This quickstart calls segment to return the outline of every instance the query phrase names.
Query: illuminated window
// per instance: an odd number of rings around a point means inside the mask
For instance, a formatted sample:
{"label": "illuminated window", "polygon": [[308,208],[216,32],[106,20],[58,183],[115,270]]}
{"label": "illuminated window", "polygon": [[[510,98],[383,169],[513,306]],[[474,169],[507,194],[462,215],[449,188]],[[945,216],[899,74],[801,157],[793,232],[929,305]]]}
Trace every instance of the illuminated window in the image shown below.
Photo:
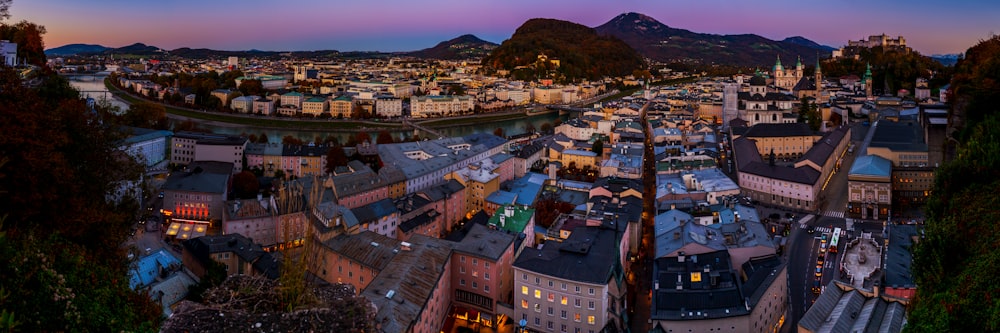
{"label": "illuminated window", "polygon": [[568,298],[566,296],[562,296],[561,299],[560,303],[563,305],[567,305],[568,301]]}
{"label": "illuminated window", "polygon": [[526,300],[522,300],[521,303],[522,308],[527,309],[528,307],[528,301]]}
{"label": "illuminated window", "polygon": [[588,324],[593,325],[595,324],[595,316],[591,315],[587,317],[588,321],[587,319]]}
{"label": "illuminated window", "polygon": [[554,302],[555,298],[555,295],[552,293],[548,293],[547,301],[548,300],[550,302]]}
{"label": "illuminated window", "polygon": [[534,291],[534,296],[536,299],[540,299],[541,297],[541,291],[537,289],[535,290]]}
{"label": "illuminated window", "polygon": [[540,312],[541,310],[540,304],[536,303],[535,302],[534,307],[535,312]]}
{"label": "illuminated window", "polygon": [[574,320],[575,322],[579,322],[581,321],[581,317],[580,313],[575,313],[574,316]]}
{"label": "illuminated window", "polygon": [[522,294],[527,295],[528,295],[528,287],[526,286],[522,286]]}

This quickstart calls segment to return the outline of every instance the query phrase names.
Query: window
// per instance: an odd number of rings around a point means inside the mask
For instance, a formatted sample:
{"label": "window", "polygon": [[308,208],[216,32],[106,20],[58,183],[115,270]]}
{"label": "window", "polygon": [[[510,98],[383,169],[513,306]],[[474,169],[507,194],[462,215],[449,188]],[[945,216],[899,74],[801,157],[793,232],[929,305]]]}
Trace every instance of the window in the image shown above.
{"label": "window", "polygon": [[554,314],[553,308],[550,306],[549,308],[548,306],[547,313],[550,317],[551,316]]}
{"label": "window", "polygon": [[472,271],[472,276],[474,277],[478,277],[478,272],[475,270]]}
{"label": "window", "polygon": [[541,291],[537,289],[535,289],[534,292],[534,296],[536,299],[540,299],[541,297]]}
{"label": "window", "polygon": [[484,285],[484,291],[488,293],[490,292],[490,286],[488,285]]}
{"label": "window", "polygon": [[523,299],[522,299],[521,303],[521,307],[525,309],[529,308],[528,307],[528,301]]}
{"label": "window", "polygon": [[550,302],[554,302],[555,298],[555,297],[554,293],[549,292],[548,295],[547,300]]}
{"label": "window", "polygon": [[565,283],[561,283],[561,288],[562,290],[566,290],[567,289],[567,285]]}
{"label": "window", "polygon": [[490,276],[488,272],[484,272],[484,279],[486,280],[490,280]]}
{"label": "window", "polygon": [[560,304],[563,305],[567,305],[568,301],[568,300],[567,296],[561,296],[561,299]]}
{"label": "window", "polygon": [[534,323],[536,326],[540,325],[540,318],[536,317],[535,318]]}
{"label": "window", "polygon": [[547,324],[547,328],[551,330],[553,327],[553,323],[552,321],[548,321]]}
{"label": "window", "polygon": [[587,320],[588,324],[593,325],[595,324],[595,316],[591,315],[587,317]]}
{"label": "window", "polygon": [[581,289],[580,286],[575,286],[575,291],[576,293],[580,293]]}
{"label": "window", "polygon": [[527,276],[526,274],[522,274],[522,280],[526,280],[525,281],[527,280]]}
{"label": "window", "polygon": [[553,281],[549,280],[548,282],[548,286],[551,287],[553,287]]}
{"label": "window", "polygon": [[539,312],[541,311],[540,304],[536,303],[534,305],[534,310],[535,312]]}
{"label": "window", "polygon": [[589,301],[588,304],[588,309],[592,309],[591,310],[595,309],[595,302],[593,301]]}
{"label": "window", "polygon": [[491,268],[490,267],[490,263],[488,262],[484,262],[484,267],[487,269]]}
{"label": "window", "polygon": [[[565,310],[561,310],[560,314],[560,318],[565,319],[567,318],[567,311]],[[562,329],[565,330],[565,329],[566,328]]]}
{"label": "window", "polygon": [[464,279],[460,279],[460,285],[463,286],[465,285],[465,281]]}
{"label": "window", "polygon": [[460,261],[461,263],[465,263],[465,256],[460,256]]}
{"label": "window", "polygon": [[521,286],[521,294],[527,295],[528,293],[528,286]]}
{"label": "window", "polygon": [[478,260],[475,258],[473,258],[472,261],[473,266],[476,266],[478,264]]}
{"label": "window", "polygon": [[589,288],[589,295],[594,295],[595,293],[595,292],[594,288]]}
{"label": "window", "polygon": [[460,266],[460,273],[463,274],[465,273],[465,268],[464,266]]}
{"label": "window", "polygon": [[581,317],[580,313],[575,313],[574,316],[574,320],[575,322],[579,322],[581,321]]}
{"label": "window", "polygon": [[575,307],[581,307],[581,303],[580,299],[575,299],[574,302]]}

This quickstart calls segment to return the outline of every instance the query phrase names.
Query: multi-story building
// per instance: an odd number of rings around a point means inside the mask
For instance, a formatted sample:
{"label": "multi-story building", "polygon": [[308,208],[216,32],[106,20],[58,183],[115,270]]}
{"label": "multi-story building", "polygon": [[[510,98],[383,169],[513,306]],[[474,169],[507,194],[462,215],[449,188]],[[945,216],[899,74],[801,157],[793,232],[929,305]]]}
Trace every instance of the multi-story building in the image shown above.
{"label": "multi-story building", "polygon": [[[174,236],[181,239],[190,239],[204,234],[209,226],[215,227],[223,220],[224,204],[227,199],[232,166],[228,163],[214,162],[197,162],[187,171],[173,172],[167,179],[162,188],[163,196],[163,210],[165,215],[171,218],[171,224],[166,232],[167,236]],[[201,227],[193,229],[183,227]]]}
{"label": "multi-story building", "polygon": [[502,231],[490,228],[483,224],[470,222],[466,228],[449,236],[448,240],[455,242],[451,262],[452,279],[451,284],[454,290],[452,312],[465,313],[470,309],[480,313],[481,324],[496,328],[501,314],[510,310],[509,304],[513,304],[513,271],[511,267],[515,257],[516,236]]}
{"label": "multi-story building", "polygon": [[738,118],[747,121],[749,127],[761,123],[792,123],[797,122],[797,116],[792,113],[793,104],[796,100],[795,96],[776,92],[769,92],[767,88],[767,81],[762,75],[758,74],[753,77],[749,80],[750,92],[740,92],[738,95],[739,105]]}
{"label": "multi-story building", "polygon": [[301,92],[290,92],[280,95],[280,101],[279,106],[292,106],[296,109],[301,109],[302,103],[305,99],[304,95]]}
{"label": "multi-story building", "polygon": [[392,238],[397,238],[397,228],[400,223],[400,213],[391,199],[385,198],[372,203],[351,209],[353,213],[361,225],[361,231],[370,231]]}
{"label": "multi-story building", "polygon": [[890,161],[877,155],[866,155],[857,157],[848,174],[848,217],[858,219],[884,219],[889,217],[892,201],[892,165]]}
{"label": "multi-story building", "polygon": [[325,173],[326,161],[326,155],[331,146],[323,145],[316,145],[312,143],[304,145],[283,145],[281,156],[281,168],[287,176],[303,177],[310,175],[321,175]]}
{"label": "multi-story building", "polygon": [[242,171],[244,151],[248,142],[247,138],[243,137],[180,131],[174,134],[171,140],[171,163],[182,165],[187,165],[195,161],[211,161],[233,163],[232,173],[238,173]]}
{"label": "multi-story building", "polygon": [[353,114],[353,109],[354,103],[352,98],[348,95],[344,94],[337,97],[331,100],[329,104],[330,111],[331,117],[339,119],[346,118],[350,118]]}
{"label": "multi-story building", "polygon": [[734,262],[726,250],[694,255],[679,254],[675,256],[654,259],[653,270],[654,274],[651,301],[652,332],[680,331],[685,332],[774,332],[781,328],[781,324],[786,320],[785,315],[787,304],[787,272],[785,264],[775,255],[753,258],[743,263]]}
{"label": "multi-story building", "polygon": [[733,140],[733,149],[735,164],[739,177],[739,184],[744,194],[755,200],[766,204],[780,206],[795,210],[806,211],[816,210],[820,191],[825,187],[838,163],[839,158],[845,154],[850,140],[850,128],[845,126],[828,133],[818,141],[804,154],[792,164],[777,164],[775,153],[769,153],[766,163],[757,149],[755,140],[742,137]]}
{"label": "multi-story building", "polygon": [[558,104],[563,103],[562,96],[563,98],[563,90],[559,88],[547,87],[535,87],[532,92],[535,102],[541,104]]}
{"label": "multi-story building", "polygon": [[237,275],[258,275],[274,280],[279,277],[279,263],[272,255],[243,235],[237,234],[215,236],[203,236],[182,242],[182,262],[197,278],[204,278],[213,262],[225,266],[226,276]]}
{"label": "multi-story building", "polygon": [[514,153],[514,157],[512,159],[512,171],[515,178],[523,177],[535,164],[540,162],[546,150],[541,142],[533,142],[532,143],[522,147]]}
{"label": "multi-story building", "polygon": [[276,206],[272,197],[262,198],[256,199],[240,199],[230,200],[225,203],[222,224],[223,234],[240,234],[265,247],[274,246],[278,241],[276,231]]}
{"label": "multi-story building", "polygon": [[267,116],[272,115],[275,111],[275,103],[273,100],[265,99],[259,99],[254,101],[252,107],[252,111],[254,114],[258,114]]}
{"label": "multi-story building", "polygon": [[524,320],[532,331],[578,332],[595,332],[609,330],[622,330],[626,303],[624,272],[620,260],[619,245],[623,236],[616,230],[599,227],[579,226],[563,242],[549,241],[540,249],[524,248],[513,263],[514,303],[514,321]]}
{"label": "multi-story building", "polygon": [[317,97],[310,97],[302,102],[302,113],[314,116],[318,116],[322,114],[327,111],[327,107],[328,103],[325,98]]}
{"label": "multi-story building", "polygon": [[392,96],[380,96],[376,98],[375,105],[375,116],[389,118],[394,118],[402,116],[402,99]]}
{"label": "multi-story building", "polygon": [[232,99],[230,105],[230,109],[242,113],[247,113],[251,112],[253,108],[254,102],[260,98],[257,96],[240,96]]}
{"label": "multi-story building", "polygon": [[383,164],[400,170],[406,179],[406,194],[418,192],[441,182],[447,174],[488,158],[502,151],[506,140],[491,134],[479,133],[463,137],[414,142],[378,145],[379,155]]}
{"label": "multi-story building", "polygon": [[125,130],[129,136],[121,143],[120,148],[125,151],[137,161],[146,168],[153,167],[166,159],[168,143],[173,133],[169,131],[156,130],[128,127]]}
{"label": "multi-story building", "polygon": [[248,143],[245,154],[247,158],[247,167],[252,169],[257,168],[263,171],[264,175],[270,177],[274,176],[275,171],[284,170],[282,163],[282,157],[283,145],[279,143]]}
{"label": "multi-story building", "polygon": [[414,96],[410,97],[411,118],[442,117],[460,115],[473,112],[474,106],[474,101],[472,97],[464,95],[462,96]]}
{"label": "multi-story building", "polygon": [[[774,152],[777,159],[795,159],[800,157],[813,147],[814,142],[822,136],[813,133],[806,123],[760,123],[749,128],[742,136],[755,141],[759,154],[763,156]],[[734,138],[739,137],[734,134]]]}
{"label": "multi-story building", "polygon": [[472,213],[482,210],[485,206],[485,200],[487,196],[499,189],[500,181],[499,174],[495,173],[488,169],[484,168],[482,162],[470,164],[465,168],[457,170],[445,176],[446,179],[452,179],[456,180],[466,188],[467,202],[467,209]]}
{"label": "multi-story building", "polygon": [[515,249],[518,254],[524,249],[536,246],[536,239],[535,222],[535,210],[518,205],[503,205],[492,215],[487,223],[488,226],[515,234],[521,234],[525,237],[519,248]]}
{"label": "multi-story building", "polygon": [[0,58],[2,58],[5,65],[11,67],[15,66],[17,63],[17,43],[12,43],[7,40],[0,40]]}
{"label": "multi-story building", "polygon": [[925,140],[925,131],[920,123],[909,120],[902,120],[898,122],[879,120],[869,130],[874,132],[865,152],[869,155],[877,155],[892,162],[892,199],[898,208],[920,206],[929,196],[934,183],[934,173],[936,166],[930,163],[929,148]]}
{"label": "multi-story building", "polygon": [[284,88],[288,83],[288,79],[282,76],[270,75],[252,75],[250,76],[240,77],[235,79],[235,83],[238,88],[244,80],[260,80],[263,88],[269,90],[275,90]]}

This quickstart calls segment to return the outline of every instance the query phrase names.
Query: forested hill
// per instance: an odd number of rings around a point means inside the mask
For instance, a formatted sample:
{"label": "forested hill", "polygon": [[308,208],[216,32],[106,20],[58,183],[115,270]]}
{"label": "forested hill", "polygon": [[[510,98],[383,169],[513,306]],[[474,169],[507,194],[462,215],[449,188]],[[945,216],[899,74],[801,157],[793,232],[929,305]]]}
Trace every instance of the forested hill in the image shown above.
{"label": "forested hill", "polygon": [[[608,76],[620,76],[632,74],[634,70],[645,68],[645,63],[641,55],[624,42],[612,36],[599,36],[594,29],[575,23],[552,19],[531,19],[522,24],[509,39],[505,41],[483,60],[483,66],[493,69],[510,70],[512,76],[518,79],[538,79],[551,78],[559,82],[572,81],[580,79],[598,79]],[[538,56],[544,56],[548,60],[543,60]]]}
{"label": "forested hill", "polygon": [[915,246],[912,274],[918,287],[915,300],[911,307],[905,332],[1000,332],[1000,299],[997,295],[1000,272],[1000,248],[996,237],[1000,234],[1000,197],[994,194],[1000,190],[1000,108],[1000,37],[995,36],[969,49],[965,58],[957,63],[955,75],[951,82],[952,103],[950,127],[955,130],[951,135],[959,143],[955,159],[946,163],[936,171],[934,187],[926,208],[927,218],[925,236]]}

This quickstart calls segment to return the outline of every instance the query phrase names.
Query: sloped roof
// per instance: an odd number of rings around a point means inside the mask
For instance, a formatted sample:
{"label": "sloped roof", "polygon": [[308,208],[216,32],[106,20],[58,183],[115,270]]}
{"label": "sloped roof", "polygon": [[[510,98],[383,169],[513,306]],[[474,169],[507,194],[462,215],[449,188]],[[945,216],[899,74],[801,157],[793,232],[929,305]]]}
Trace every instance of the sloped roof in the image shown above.
{"label": "sloped roof", "polygon": [[867,155],[863,156],[860,156],[856,158],[850,170],[849,175],[879,176],[880,177],[890,177],[892,169],[891,161],[880,156],[876,155]]}

